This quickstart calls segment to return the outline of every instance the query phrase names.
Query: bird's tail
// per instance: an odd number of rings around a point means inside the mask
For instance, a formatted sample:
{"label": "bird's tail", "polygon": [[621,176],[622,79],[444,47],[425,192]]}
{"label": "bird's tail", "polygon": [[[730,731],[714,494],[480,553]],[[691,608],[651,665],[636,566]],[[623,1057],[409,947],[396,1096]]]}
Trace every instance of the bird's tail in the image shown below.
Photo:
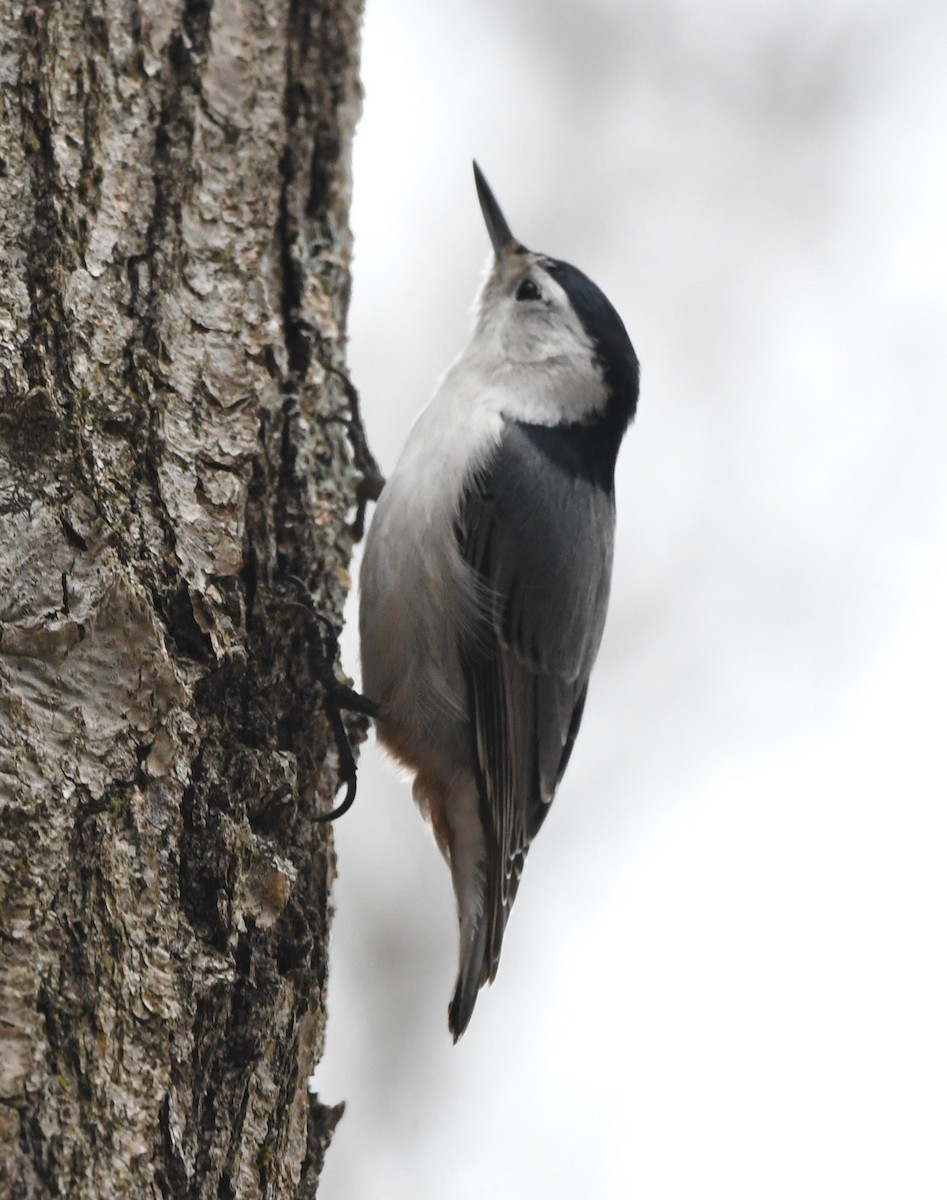
{"label": "bird's tail", "polygon": [[449,1029],[456,1043],[465,1030],[471,1018],[480,988],[492,979],[495,969],[495,953],[500,947],[493,945],[494,917],[491,902],[489,856],[479,810],[479,798],[475,783],[471,781],[455,790],[451,815],[449,860],[457,905],[459,925],[459,972],[448,1012]]}
{"label": "bird's tail", "polygon": [[460,776],[452,780],[450,788],[436,786],[436,782],[419,774],[414,783],[415,798],[431,822],[440,848],[450,866],[459,919],[459,972],[448,1012],[449,1029],[456,1044],[469,1024],[480,988],[495,977],[507,914],[505,906],[496,907],[499,891],[491,871],[491,859],[480,815],[479,794],[475,780]]}
{"label": "bird's tail", "polygon": [[475,906],[459,905],[460,925],[460,967],[454,993],[449,1008],[449,1028],[456,1043],[469,1023],[480,988],[493,981],[496,975],[508,916],[517,889],[518,879],[514,877],[507,881],[507,899],[504,900],[501,890],[491,878],[488,868],[480,878],[480,892]]}
{"label": "bird's tail", "polygon": [[488,979],[485,963],[490,920],[481,908],[476,914],[470,914],[470,919],[461,919],[460,967],[454,992],[448,1009],[448,1023],[455,1044],[464,1032],[471,1018],[480,988]]}

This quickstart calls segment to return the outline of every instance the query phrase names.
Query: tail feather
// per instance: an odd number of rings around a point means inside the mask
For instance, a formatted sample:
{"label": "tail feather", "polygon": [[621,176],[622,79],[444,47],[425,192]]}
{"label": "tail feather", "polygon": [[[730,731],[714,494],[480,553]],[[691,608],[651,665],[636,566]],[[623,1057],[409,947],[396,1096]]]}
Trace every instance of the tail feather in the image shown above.
{"label": "tail feather", "polygon": [[481,912],[475,919],[472,928],[466,931],[462,930],[460,968],[454,992],[448,1010],[448,1024],[455,1044],[469,1025],[480,989],[490,977],[487,960],[487,944],[490,922],[487,915]]}
{"label": "tail feather", "polygon": [[461,914],[461,935],[460,968],[449,1010],[449,1027],[456,1043],[469,1023],[480,989],[494,981],[497,973],[505,928],[518,881],[514,880],[508,904],[502,904],[498,889],[484,885],[480,904],[473,914]]}
{"label": "tail feather", "polygon": [[429,812],[442,851],[449,862],[457,905],[460,938],[459,972],[448,1012],[449,1029],[456,1044],[468,1026],[481,988],[495,978],[508,914],[518,886],[522,862],[518,862],[502,887],[497,873],[501,868],[496,861],[496,850],[489,846],[481,816],[480,793],[474,778],[455,778],[450,788],[433,786],[430,780],[417,776],[414,786],[416,800]]}

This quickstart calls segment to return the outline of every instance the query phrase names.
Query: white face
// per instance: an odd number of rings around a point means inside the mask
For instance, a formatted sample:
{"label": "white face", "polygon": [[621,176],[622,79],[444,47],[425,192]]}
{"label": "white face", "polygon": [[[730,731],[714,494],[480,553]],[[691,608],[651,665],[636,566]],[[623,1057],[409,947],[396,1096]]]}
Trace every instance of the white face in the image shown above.
{"label": "white face", "polygon": [[494,262],[480,295],[477,324],[471,348],[482,368],[486,367],[497,383],[502,383],[508,398],[506,416],[546,424],[580,421],[604,407],[607,397],[601,372],[595,360],[594,349],[562,286],[545,270],[545,257],[517,247],[507,250],[500,261]]}

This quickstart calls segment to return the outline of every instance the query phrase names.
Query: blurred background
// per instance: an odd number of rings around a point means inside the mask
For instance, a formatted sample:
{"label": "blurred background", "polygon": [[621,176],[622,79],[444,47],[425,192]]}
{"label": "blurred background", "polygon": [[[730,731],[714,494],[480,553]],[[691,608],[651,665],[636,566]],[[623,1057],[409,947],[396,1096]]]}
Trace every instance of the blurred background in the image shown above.
{"label": "blurred background", "polygon": [[[402,782],[371,743],[362,753],[358,804],[336,827],[338,862],[327,1053],[313,1081],[323,1099],[348,1103],[328,1157],[321,1194],[328,1200],[625,1197],[947,1196],[947,5],[935,0],[456,0],[368,0],[364,32],[365,107],[355,142],[355,256],[350,361],[372,447],[389,473],[415,415],[469,335],[472,301],[490,253],[469,167],[476,154],[520,239],[586,269],[621,311],[643,366],[642,401],[619,462],[616,566],[608,625],[577,748],[550,817],[530,855],[495,986],[482,994],[467,1036],[453,1048],[445,1021],[456,968],[455,914],[448,873]],[[354,597],[344,663],[357,674]]]}

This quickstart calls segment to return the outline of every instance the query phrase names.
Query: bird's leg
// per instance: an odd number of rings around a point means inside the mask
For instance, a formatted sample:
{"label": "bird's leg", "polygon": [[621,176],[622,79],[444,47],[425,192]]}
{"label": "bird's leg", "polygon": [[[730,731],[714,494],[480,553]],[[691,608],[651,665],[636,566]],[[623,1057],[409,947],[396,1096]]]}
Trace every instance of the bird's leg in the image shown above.
{"label": "bird's leg", "polygon": [[360,542],[364,532],[366,511],[368,503],[377,501],[385,484],[385,480],[377,466],[372,473],[363,475],[356,489],[356,514],[349,528],[354,543]]}
{"label": "bird's leg", "polygon": [[343,711],[356,712],[371,719],[377,716],[377,706],[369,699],[337,678],[335,672],[335,664],[338,658],[338,633],[332,621],[317,609],[305,584],[299,577],[290,574],[285,577],[299,588],[308,601],[308,605],[294,600],[282,601],[284,605],[301,610],[318,623],[322,637],[322,652],[319,673],[319,681],[325,693],[324,709],[333,732],[339,758],[339,775],[346,788],[346,793],[341,803],[329,812],[316,815],[316,820],[322,822],[333,821],[347,812],[354,802],[357,788],[357,768],[349,737],[342,716]]}
{"label": "bird's leg", "polygon": [[340,418],[346,427],[356,465],[362,476],[356,490],[356,515],[348,529],[354,542],[359,542],[364,534],[365,516],[368,503],[377,501],[386,482],[377,463],[369,448],[362,424],[358,392],[348,375],[342,370],[326,362],[322,362],[324,369],[339,380],[347,398],[349,410],[348,418]]}

